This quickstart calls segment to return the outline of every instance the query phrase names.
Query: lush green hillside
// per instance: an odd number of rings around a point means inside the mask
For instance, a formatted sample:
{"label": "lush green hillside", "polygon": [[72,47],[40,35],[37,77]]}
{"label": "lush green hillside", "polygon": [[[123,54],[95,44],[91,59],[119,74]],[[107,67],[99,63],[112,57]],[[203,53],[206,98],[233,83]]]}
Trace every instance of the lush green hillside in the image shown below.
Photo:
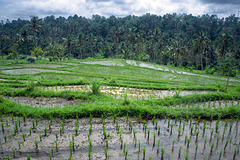
{"label": "lush green hillside", "polygon": [[0,52],[1,56],[8,55],[8,59],[12,58],[17,60],[33,54],[39,58],[44,57],[48,57],[50,61],[73,57],[79,59],[90,58],[120,58],[152,62],[165,65],[170,64],[174,66],[183,66],[191,69],[206,70],[210,73],[216,72],[227,75],[228,74],[230,63],[232,70],[230,76],[235,76],[240,67],[239,61],[240,55],[240,24],[239,18],[234,15],[224,18],[219,18],[215,15],[210,15],[196,16],[184,14],[167,14],[163,16],[159,16],[148,14],[141,16],[130,16],[119,18],[112,16],[108,18],[99,15],[95,15],[90,19],[80,16],[74,15],[67,18],[50,16],[40,19],[36,16],[31,17],[31,21],[19,19],[0,24]]}

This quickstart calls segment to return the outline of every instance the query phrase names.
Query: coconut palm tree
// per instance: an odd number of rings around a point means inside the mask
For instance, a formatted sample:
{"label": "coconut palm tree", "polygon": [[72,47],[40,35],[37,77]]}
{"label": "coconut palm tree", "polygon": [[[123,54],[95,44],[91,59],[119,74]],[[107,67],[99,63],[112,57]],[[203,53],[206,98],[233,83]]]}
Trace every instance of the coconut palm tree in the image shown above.
{"label": "coconut palm tree", "polygon": [[117,56],[116,54],[117,58],[118,58],[118,45],[120,33],[119,34],[120,31],[118,26],[116,26],[115,30],[114,39],[116,52]]}
{"label": "coconut palm tree", "polygon": [[176,66],[179,66],[179,58],[184,51],[186,47],[185,48],[183,40],[179,38],[180,39],[175,40],[173,44],[174,49],[173,49],[175,53],[176,57]]}
{"label": "coconut palm tree", "polygon": [[129,28],[130,36],[129,34],[128,39],[131,44],[131,51],[134,52],[134,46],[136,42],[136,37],[135,33],[137,29],[136,27],[131,27],[133,28]]}
{"label": "coconut palm tree", "polygon": [[20,46],[16,43],[14,43],[12,47],[12,56],[16,61],[17,64],[18,62],[19,54],[17,50],[18,50],[18,46]]}
{"label": "coconut palm tree", "polygon": [[45,48],[47,55],[48,56],[52,56],[52,60],[56,59],[55,58],[56,52],[56,48],[54,44],[52,43],[51,43]]}
{"label": "coconut palm tree", "polygon": [[37,60],[40,59],[38,58],[42,56],[44,52],[43,52],[42,48],[38,47],[34,47],[34,50],[31,51],[31,55],[34,56],[36,56]]}
{"label": "coconut palm tree", "polygon": [[203,55],[207,47],[209,46],[210,40],[208,36],[205,32],[202,31],[197,34],[195,34],[193,35],[197,38],[193,40],[194,48],[195,52],[198,53],[199,53],[201,61],[201,69],[203,72]]}
{"label": "coconut palm tree", "polygon": [[[222,61],[226,54],[226,53],[231,52],[230,49],[230,48],[235,45],[232,44],[234,44],[234,40],[233,36],[229,30],[227,31],[222,33],[219,39],[218,38],[219,44],[218,48],[220,52],[220,56],[222,57],[221,63],[220,65],[222,66],[223,61]],[[227,92],[227,90],[229,79],[230,74],[232,67],[232,60],[234,56],[234,54],[230,54],[230,64],[228,72],[228,76],[225,92]]]}
{"label": "coconut palm tree", "polygon": [[157,48],[158,43],[161,41],[163,35],[159,28],[155,28],[157,29],[154,29],[153,34],[151,37],[151,43],[153,47],[153,61],[156,62],[157,50],[158,46]]}
{"label": "coconut palm tree", "polygon": [[3,44],[6,44],[4,43],[5,39],[9,39],[10,38],[6,35],[0,35],[0,53],[2,57],[3,60],[3,56],[6,54],[4,54],[4,50],[6,47],[7,46]]}
{"label": "coconut palm tree", "polygon": [[26,54],[25,52],[26,56],[28,52],[28,42],[30,41],[31,37],[30,37],[28,32],[26,28],[24,27],[22,31],[21,30],[20,34],[16,34],[18,35],[18,40],[24,44],[25,50]]}
{"label": "coconut palm tree", "polygon": [[34,36],[34,40],[35,46],[37,46],[36,39],[36,37],[37,33],[43,30],[42,23],[42,19],[38,19],[40,18],[37,16],[30,16],[31,20],[30,19],[30,24],[27,24],[26,27],[32,32]]}
{"label": "coconut palm tree", "polygon": [[80,33],[78,37],[78,43],[80,47],[81,60],[82,58],[83,60],[83,50],[84,38],[82,33]]}
{"label": "coconut palm tree", "polygon": [[217,40],[218,44],[218,49],[221,57],[224,57],[229,50],[234,41],[233,35],[232,35],[230,31],[225,31],[227,32],[223,32],[219,37]]}
{"label": "coconut palm tree", "polygon": [[72,54],[72,48],[74,44],[75,40],[73,35],[69,34],[71,35],[66,36],[68,37],[63,40],[65,40],[66,48],[68,49],[70,56],[75,56],[73,55]]}

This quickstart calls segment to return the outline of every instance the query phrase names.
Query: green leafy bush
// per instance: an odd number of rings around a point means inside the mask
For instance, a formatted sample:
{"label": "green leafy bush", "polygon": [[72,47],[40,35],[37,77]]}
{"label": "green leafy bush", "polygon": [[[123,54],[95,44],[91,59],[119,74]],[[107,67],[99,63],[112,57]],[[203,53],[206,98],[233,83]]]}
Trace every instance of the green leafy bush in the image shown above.
{"label": "green leafy bush", "polygon": [[209,74],[213,75],[216,71],[215,69],[210,67],[211,66],[207,66],[205,67],[205,71],[208,75]]}
{"label": "green leafy bush", "polygon": [[194,66],[189,66],[188,68],[190,72],[193,72],[194,68]]}
{"label": "green leafy bush", "polygon": [[33,91],[35,87],[35,85],[34,81],[30,80],[32,81],[28,81],[27,88],[26,89],[27,94],[28,93]]}
{"label": "green leafy bush", "polygon": [[[223,65],[220,69],[220,71],[222,71],[224,75],[228,76],[229,71],[229,63],[228,65],[227,63]],[[230,69],[230,74],[229,74],[231,77],[235,77],[238,71],[235,67],[232,67],[231,71]]]}
{"label": "green leafy bush", "polygon": [[232,69],[230,73],[230,75],[231,77],[235,77],[238,71],[237,69]]}
{"label": "green leafy bush", "polygon": [[236,88],[237,91],[240,91],[240,86],[239,84]]}
{"label": "green leafy bush", "polygon": [[128,98],[128,88],[127,88],[124,94],[124,100],[123,105],[129,105],[130,103],[129,99]]}
{"label": "green leafy bush", "polygon": [[109,82],[109,83],[114,84],[116,83],[116,77],[115,79],[114,77],[110,79]]}
{"label": "green leafy bush", "polygon": [[100,93],[101,87],[101,83],[97,80],[93,80],[90,84],[90,88],[93,94],[95,94],[95,95]]}

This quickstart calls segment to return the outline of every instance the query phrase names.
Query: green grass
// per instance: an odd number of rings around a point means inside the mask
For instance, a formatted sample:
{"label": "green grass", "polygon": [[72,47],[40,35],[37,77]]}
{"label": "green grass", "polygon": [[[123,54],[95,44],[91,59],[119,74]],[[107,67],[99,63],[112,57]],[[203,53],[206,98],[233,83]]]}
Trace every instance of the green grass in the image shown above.
{"label": "green grass", "polygon": [[[216,119],[220,114],[222,118],[226,118],[239,117],[239,106],[235,106],[218,108],[200,108],[195,104],[205,102],[223,100],[240,100],[239,88],[240,83],[238,78],[231,78],[232,81],[229,82],[228,92],[224,93],[226,82],[226,77],[218,76],[211,76],[205,77],[179,74],[170,72],[165,72],[147,68],[143,68],[126,64],[124,60],[112,59],[111,61],[124,64],[126,66],[107,66],[96,64],[82,64],[83,60],[74,60],[56,61],[51,63],[46,60],[32,64],[27,63],[26,60],[19,60],[18,65],[12,60],[0,60],[2,68],[6,67],[17,68],[34,68],[49,69],[59,71],[70,71],[67,73],[47,72],[43,72],[31,75],[26,74],[20,75],[12,75],[0,72],[0,95],[6,96],[45,97],[49,98],[54,97],[59,97],[67,99],[79,99],[90,100],[90,103],[82,104],[60,108],[40,108],[14,103],[0,96],[0,111],[4,114],[10,115],[12,114],[17,116],[21,115],[25,115],[29,117],[35,117],[50,118],[51,116],[60,118],[64,115],[67,118],[75,118],[77,114],[80,117],[87,117],[91,114],[96,117],[100,117],[100,115],[109,116],[125,116],[129,113],[129,116],[138,117],[140,113],[143,118],[148,118],[156,116],[161,118],[165,116],[175,118],[191,116],[196,118],[200,116],[203,119],[208,119],[212,116]],[[88,85],[95,80],[102,84],[100,85],[154,90],[174,90],[179,89],[181,91],[189,90],[198,91],[212,91],[214,92],[203,94],[195,94],[183,96],[177,95],[161,99],[151,98],[146,99],[132,100],[127,97],[128,103],[124,103],[124,99],[116,99],[103,93],[94,94],[90,92],[76,91],[56,91],[43,89],[49,86]],[[188,71],[187,69],[170,67],[172,69],[182,71]],[[181,105],[185,106],[190,104],[191,107],[169,107],[172,106]],[[88,60],[95,61],[93,58]],[[31,84],[28,80],[32,80]],[[194,71],[195,75],[198,72]]]}
{"label": "green grass", "polygon": [[10,115],[20,116],[25,115],[28,117],[37,117],[50,119],[51,116],[56,118],[60,118],[64,116],[67,118],[75,118],[77,114],[80,117],[89,117],[91,113],[95,117],[99,117],[103,114],[105,116],[109,116],[113,117],[115,113],[119,117],[128,115],[134,117],[138,117],[139,114],[141,114],[143,118],[149,118],[155,116],[161,118],[165,117],[165,116],[174,118],[179,117],[187,118],[187,116],[195,118],[201,116],[202,119],[210,119],[212,115],[216,120],[220,115],[222,119],[223,118],[236,118],[240,116],[240,107],[236,106],[232,106],[223,108],[202,108],[197,106],[187,107],[178,107],[174,108],[170,107],[160,107],[157,105],[143,105],[135,103],[126,106],[117,101],[113,101],[103,102],[101,101],[105,101],[104,98],[101,100],[96,100],[96,102],[89,104],[84,104],[72,106],[68,106],[61,108],[41,108],[24,105],[13,102],[3,98],[1,98],[0,106],[0,110],[3,114]]}

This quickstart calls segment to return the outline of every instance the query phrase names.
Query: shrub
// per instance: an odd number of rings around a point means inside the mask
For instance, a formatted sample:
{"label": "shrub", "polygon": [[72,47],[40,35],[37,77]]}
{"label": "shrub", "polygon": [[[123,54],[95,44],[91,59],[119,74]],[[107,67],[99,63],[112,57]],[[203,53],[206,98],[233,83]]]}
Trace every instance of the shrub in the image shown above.
{"label": "shrub", "polygon": [[27,88],[26,87],[26,92],[28,92],[28,93],[33,91],[35,87],[35,85],[34,81],[30,80],[32,81],[28,81]]}
{"label": "shrub", "polygon": [[230,73],[230,75],[231,77],[235,77],[238,71],[237,69],[232,69]]}
{"label": "shrub", "polygon": [[240,91],[240,86],[239,84],[236,88],[237,91]]}
{"label": "shrub", "polygon": [[207,66],[205,67],[205,71],[208,75],[209,74],[213,75],[216,71],[215,69],[210,67],[211,66]]}
{"label": "shrub", "polygon": [[130,103],[129,99],[128,98],[128,88],[127,88],[124,94],[124,100],[123,105],[129,105]]}
{"label": "shrub", "polygon": [[175,95],[174,96],[175,98],[179,98],[180,97],[181,89],[179,88],[175,90]]}
{"label": "shrub", "polygon": [[90,84],[90,88],[93,94],[95,94],[95,95],[100,93],[101,87],[101,83],[97,80],[93,80]]}
{"label": "shrub", "polygon": [[116,79],[114,77],[110,79],[109,82],[109,83],[114,84],[116,83]]}
{"label": "shrub", "polygon": [[194,68],[194,66],[189,66],[188,68],[190,72],[193,72]]}

